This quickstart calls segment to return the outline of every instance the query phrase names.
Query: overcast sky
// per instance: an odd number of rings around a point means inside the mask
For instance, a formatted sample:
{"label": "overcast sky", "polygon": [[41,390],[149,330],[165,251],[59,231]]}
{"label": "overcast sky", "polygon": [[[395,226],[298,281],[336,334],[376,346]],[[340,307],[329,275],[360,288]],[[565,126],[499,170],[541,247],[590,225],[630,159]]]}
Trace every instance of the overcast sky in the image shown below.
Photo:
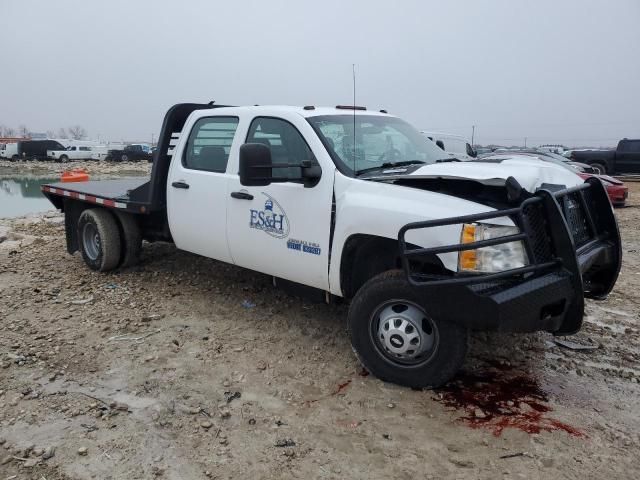
{"label": "overcast sky", "polygon": [[640,138],[640,0],[517,0],[417,1],[337,0],[308,1],[102,0],[0,0],[0,123],[11,126],[26,125],[33,131],[52,130],[81,123],[93,137],[121,140],[151,140],[152,132],[157,136],[165,110],[177,102],[214,100],[229,104],[298,104],[333,105],[352,102],[352,63],[357,69],[357,103],[402,116],[419,128],[469,135],[474,124],[478,143],[523,144],[557,143],[588,145],[611,145],[623,136]]}

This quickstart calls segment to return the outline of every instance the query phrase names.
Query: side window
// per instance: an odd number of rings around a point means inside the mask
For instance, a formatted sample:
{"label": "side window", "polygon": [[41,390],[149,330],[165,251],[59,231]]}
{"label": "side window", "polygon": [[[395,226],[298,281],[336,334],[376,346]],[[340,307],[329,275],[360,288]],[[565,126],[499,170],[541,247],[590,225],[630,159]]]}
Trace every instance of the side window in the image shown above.
{"label": "side window", "polygon": [[636,153],[640,153],[640,141],[636,140],[632,140],[634,141],[630,141],[626,142],[627,146],[626,145],[626,150],[627,152]]}
{"label": "side window", "polygon": [[[298,164],[305,160],[315,160],[311,150],[300,133],[293,125],[286,121],[281,119],[265,117],[258,117],[252,121],[246,141],[248,143],[260,143],[264,144],[270,148],[273,164],[282,163]],[[273,177],[300,178],[302,170],[298,167],[289,167],[287,168],[273,168]]]}
{"label": "side window", "polygon": [[237,117],[206,117],[197,121],[190,132],[183,158],[183,165],[190,169],[225,173],[232,143],[239,121]]}

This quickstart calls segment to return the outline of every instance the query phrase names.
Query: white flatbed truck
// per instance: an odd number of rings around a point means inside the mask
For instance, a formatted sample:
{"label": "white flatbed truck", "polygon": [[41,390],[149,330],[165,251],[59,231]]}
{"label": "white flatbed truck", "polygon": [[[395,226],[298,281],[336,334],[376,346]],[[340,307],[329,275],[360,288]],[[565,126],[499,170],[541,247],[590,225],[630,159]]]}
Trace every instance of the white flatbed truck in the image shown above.
{"label": "white flatbed truck", "polygon": [[53,204],[64,212],[68,253],[80,251],[88,267],[102,272],[134,264],[139,256],[142,240],[174,242],[177,248],[314,288],[349,301],[348,330],[355,353],[370,372],[383,380],[413,387],[436,387],[450,380],[463,364],[470,330],[530,332],[545,331],[563,335],[578,332],[582,323],[585,297],[604,298],[615,285],[621,262],[620,234],[605,189],[597,179],[582,180],[571,172],[548,163],[524,166],[506,161],[496,164],[453,162],[436,146],[406,122],[383,111],[375,112],[359,107],[320,108],[316,107],[222,106],[211,104],[175,104],[165,116],[150,178],[47,184],[41,188]]}

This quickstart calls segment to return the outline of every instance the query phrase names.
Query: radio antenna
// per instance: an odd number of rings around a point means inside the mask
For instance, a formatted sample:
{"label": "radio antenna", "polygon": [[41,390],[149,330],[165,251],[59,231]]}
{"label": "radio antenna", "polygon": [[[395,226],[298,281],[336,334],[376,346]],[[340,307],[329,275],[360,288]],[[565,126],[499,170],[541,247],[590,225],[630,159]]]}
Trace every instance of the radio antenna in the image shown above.
{"label": "radio antenna", "polygon": [[355,64],[352,64],[353,88],[353,108],[352,113],[353,111],[353,170],[355,176],[356,170],[356,81]]}

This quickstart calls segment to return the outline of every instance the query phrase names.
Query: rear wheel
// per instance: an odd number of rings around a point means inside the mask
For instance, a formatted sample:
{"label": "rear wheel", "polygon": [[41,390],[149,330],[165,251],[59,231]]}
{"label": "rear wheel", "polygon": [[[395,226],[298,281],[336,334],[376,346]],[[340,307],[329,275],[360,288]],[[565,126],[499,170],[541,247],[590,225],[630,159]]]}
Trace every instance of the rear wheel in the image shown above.
{"label": "rear wheel", "polygon": [[121,159],[122,162],[126,162],[130,159],[129,158],[127,154],[122,154],[120,159]]}
{"label": "rear wheel", "polygon": [[438,387],[451,380],[463,363],[467,350],[468,330],[458,325],[431,317],[428,313],[428,307],[417,290],[410,285],[401,271],[393,270],[381,274],[371,279],[358,290],[349,309],[348,324],[353,349],[363,365],[373,374],[382,380],[410,387]]}
{"label": "rear wheel", "polygon": [[601,175],[607,174],[607,170],[605,165],[601,163],[592,163],[591,166],[594,170],[596,174]]}
{"label": "rear wheel", "polygon": [[67,155],[63,155],[59,157],[61,158],[59,159],[61,163],[67,163],[69,159]]}
{"label": "rear wheel", "polygon": [[82,212],[78,222],[78,236],[81,252],[85,263],[93,270],[104,272],[116,268],[120,261],[121,251],[121,241],[119,229],[115,219],[111,213],[103,209],[89,209]]}

